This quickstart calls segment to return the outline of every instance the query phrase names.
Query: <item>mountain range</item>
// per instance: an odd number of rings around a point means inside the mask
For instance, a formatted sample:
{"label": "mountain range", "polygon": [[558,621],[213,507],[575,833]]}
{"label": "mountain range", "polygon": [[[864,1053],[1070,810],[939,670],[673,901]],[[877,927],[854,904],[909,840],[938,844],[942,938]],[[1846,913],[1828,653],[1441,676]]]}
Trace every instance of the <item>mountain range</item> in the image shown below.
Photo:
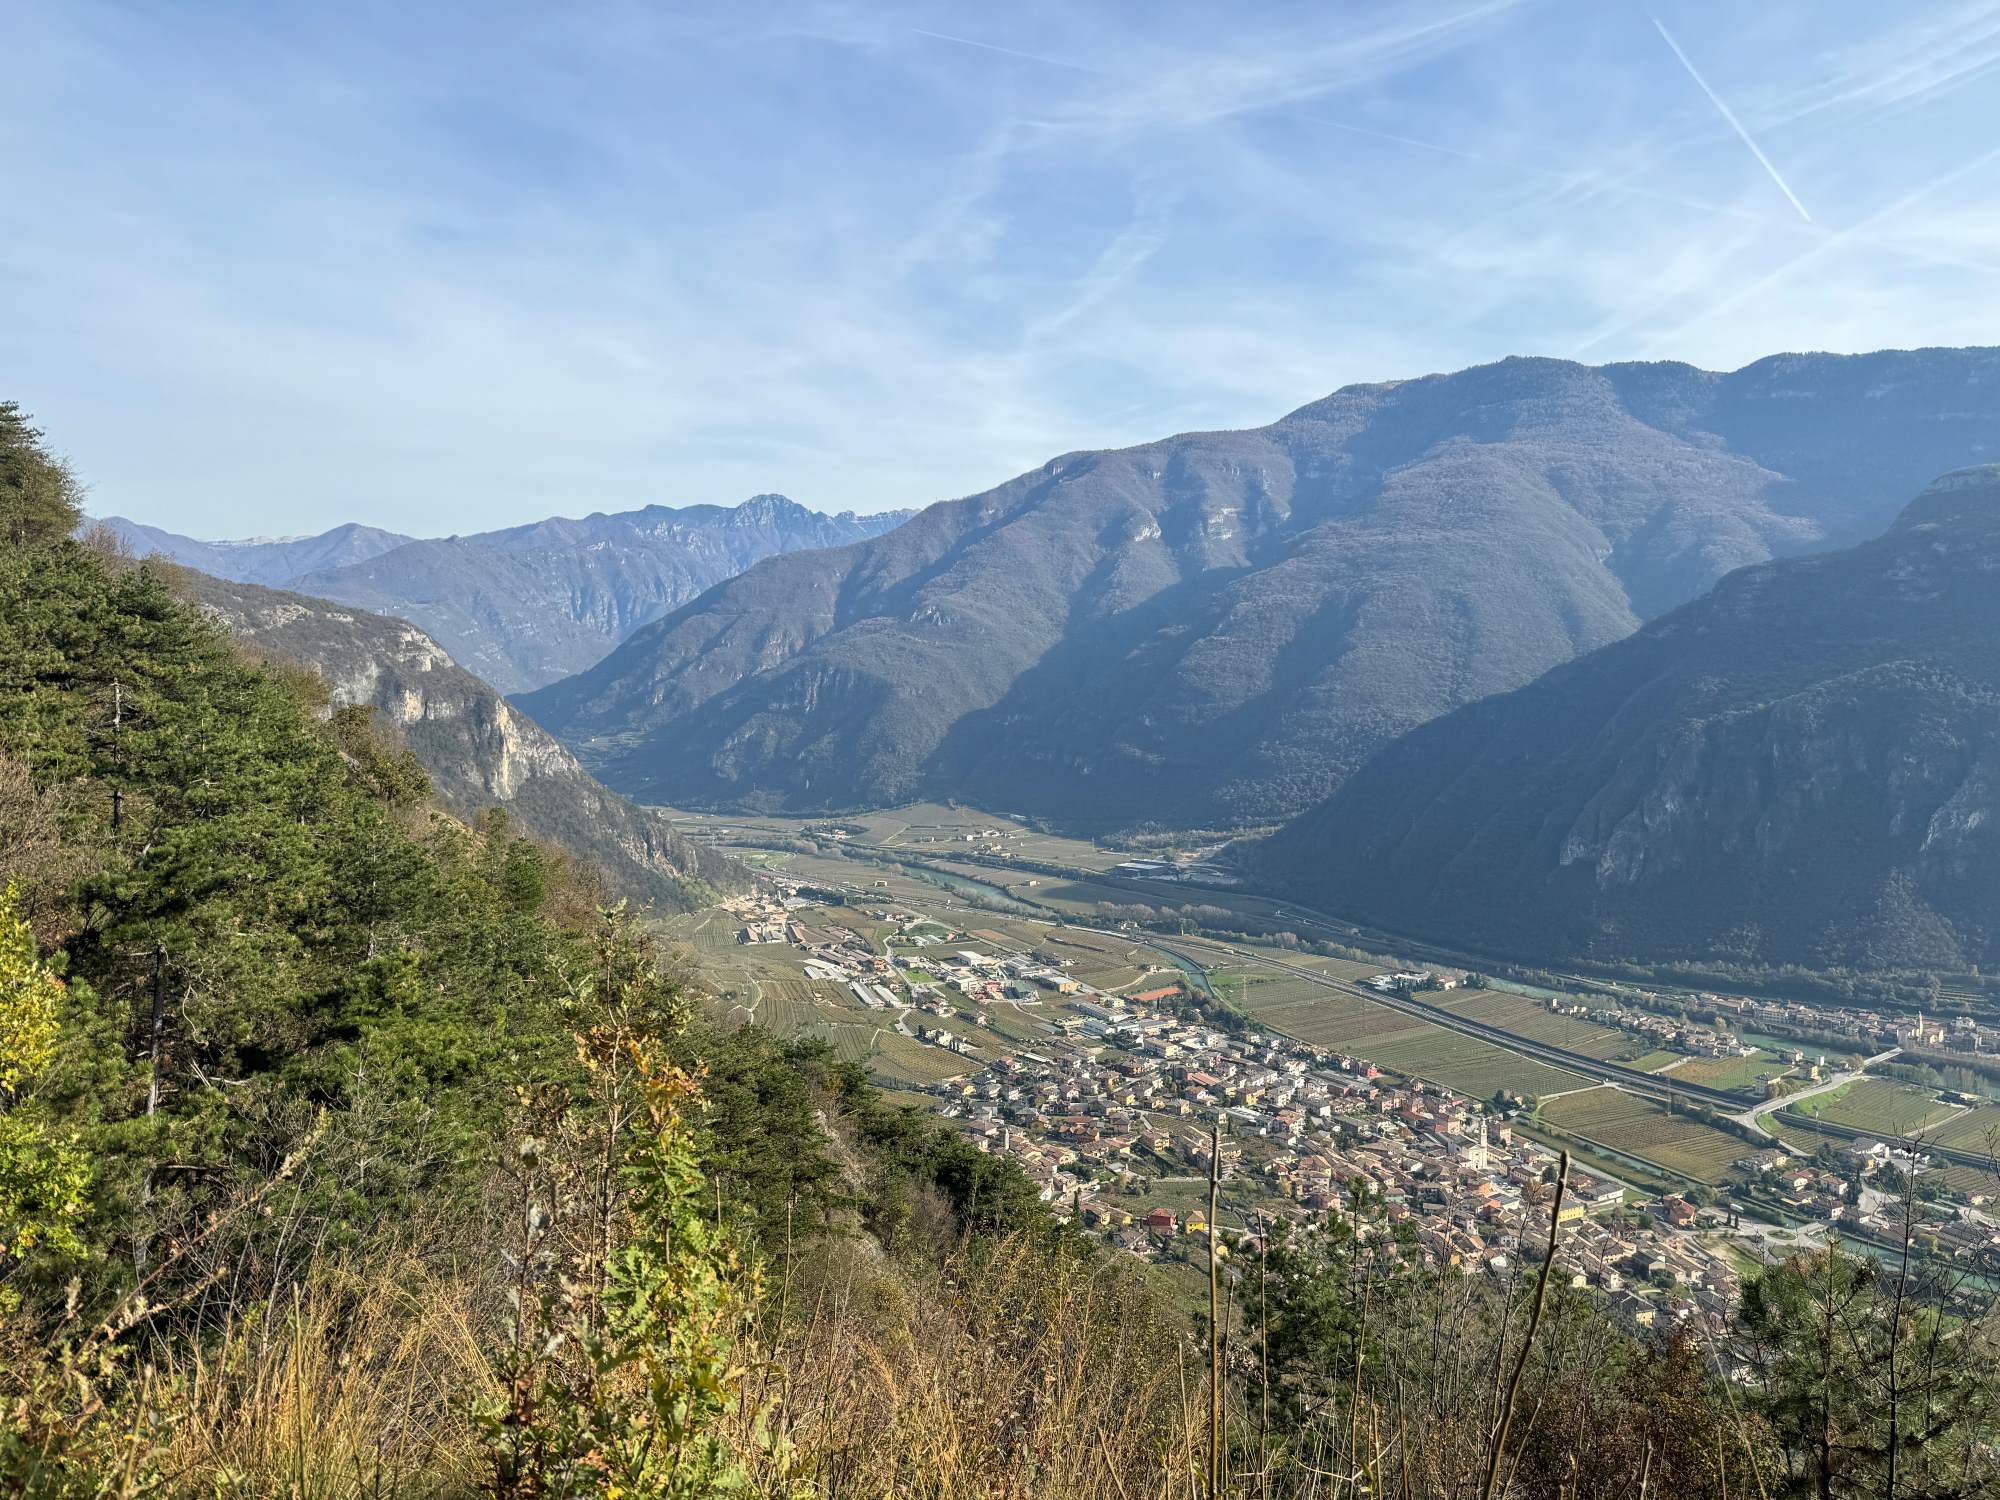
{"label": "mountain range", "polygon": [[485,683],[456,664],[437,642],[409,623],[297,594],[190,572],[181,575],[193,600],[254,653],[307,666],[323,679],[333,704],[368,704],[400,734],[430,774],[434,793],[445,807],[467,820],[496,805],[525,831],[598,867],[616,891],[672,909],[687,909],[710,891],[741,888],[749,873],[734,862],[675,833],[661,813],[640,808],[596,782],[564,748]]}
{"label": "mountain range", "polygon": [[133,556],[164,556],[175,563],[213,577],[277,587],[307,573],[338,568],[364,561],[411,542],[411,537],[349,522],[318,535],[217,541],[202,541],[114,515],[96,523],[110,531]]}
{"label": "mountain range", "polygon": [[632,512],[560,518],[468,536],[421,540],[349,524],[315,537],[207,543],[113,517],[102,522],[136,555],[161,554],[213,577],[285,588],[413,622],[469,670],[506,693],[533,688],[590,666],[637,628],[767,556],[865,539],[897,525],[908,512],[824,515],[777,495],[759,495],[737,506],[648,507]]}
{"label": "mountain range", "polygon": [[1418,725],[1625,637],[1748,564],[1851,544],[1882,531],[1897,503],[1939,473],[2000,456],[2000,349],[1936,349],[1855,356],[1780,355],[1725,375],[1675,363],[1585,365],[1521,358],[1451,374],[1347,388],[1256,431],[1188,434],[1125,450],[1068,454],[981,495],[936,505],[873,540],[768,558],[635,632],[596,666],[517,699],[611,785],[641,800],[815,811],[947,795],[1080,827],[1238,827],[1279,822],[1329,797],[1371,754]]}
{"label": "mountain range", "polygon": [[1558,668],[1524,689],[1462,708],[1385,749],[1323,805],[1280,831],[1251,855],[1266,879],[1304,899],[1378,926],[1526,956],[1957,968],[2000,961],[2000,465],[1953,472],[1924,491],[1881,538],[1832,554],[1750,566],[1627,639]]}

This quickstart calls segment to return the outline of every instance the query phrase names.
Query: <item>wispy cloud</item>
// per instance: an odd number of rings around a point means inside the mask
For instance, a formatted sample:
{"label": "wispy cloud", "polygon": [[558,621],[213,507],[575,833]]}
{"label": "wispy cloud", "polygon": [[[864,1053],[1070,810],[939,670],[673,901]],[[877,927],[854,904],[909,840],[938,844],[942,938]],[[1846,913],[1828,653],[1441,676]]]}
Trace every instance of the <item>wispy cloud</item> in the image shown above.
{"label": "wispy cloud", "polygon": [[912,34],[932,40],[985,51],[1044,66],[1072,71],[1098,77],[1107,76],[1103,70],[1072,61],[1048,57],[1003,46],[990,42],[934,31],[919,27],[911,27]]}
{"label": "wispy cloud", "polygon": [[[94,482],[96,503],[198,533],[304,530],[352,517],[413,530],[471,530],[551,512],[735,498],[770,488],[828,507],[908,505],[978,490],[1061,451],[1267,420],[1336,386],[1530,352],[1736,364],[1783,347],[2000,341],[2000,170],[1967,144],[2000,136],[2000,0],[1790,0],[1749,10],[1717,0],[1673,0],[1675,36],[1702,39],[1698,90],[1669,65],[1643,11],[1528,0],[1355,0],[1332,11],[1160,1],[1142,19],[1046,0],[967,17],[933,0],[775,0],[767,7],[459,0],[252,13],[212,0],[158,14],[111,0],[74,0],[9,16],[13,68],[0,108],[10,181],[0,200],[0,369]],[[1737,163],[1749,136],[1813,205],[1813,224]]]}

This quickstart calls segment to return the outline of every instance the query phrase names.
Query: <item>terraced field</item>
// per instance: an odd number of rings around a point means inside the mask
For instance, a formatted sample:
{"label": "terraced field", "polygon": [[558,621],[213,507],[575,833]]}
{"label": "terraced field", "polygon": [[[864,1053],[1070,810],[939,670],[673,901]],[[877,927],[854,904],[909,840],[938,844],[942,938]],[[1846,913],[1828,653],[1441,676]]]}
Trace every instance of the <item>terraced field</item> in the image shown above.
{"label": "terraced field", "polygon": [[1545,1123],[1688,1176],[1712,1183],[1723,1181],[1732,1162],[1749,1154],[1752,1148],[1728,1133],[1678,1114],[1669,1117],[1662,1106],[1617,1088],[1605,1087],[1551,1101],[1538,1113]]}

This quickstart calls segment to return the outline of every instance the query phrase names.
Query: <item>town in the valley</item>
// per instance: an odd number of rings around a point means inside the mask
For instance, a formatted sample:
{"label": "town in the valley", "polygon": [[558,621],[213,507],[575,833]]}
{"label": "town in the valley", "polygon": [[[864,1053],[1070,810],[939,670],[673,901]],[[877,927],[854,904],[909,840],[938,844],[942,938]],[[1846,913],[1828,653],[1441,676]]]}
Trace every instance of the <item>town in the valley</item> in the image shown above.
{"label": "town in the valley", "polygon": [[[727,907],[738,951],[756,952],[767,974],[789,966],[802,984],[790,1030],[812,1030],[817,1013],[873,1028],[878,1050],[908,1060],[897,1087],[922,1100],[981,1150],[1011,1157],[1056,1210],[1123,1251],[1166,1266],[1205,1257],[1212,1140],[1219,1141],[1219,1235],[1248,1241],[1346,1216],[1362,1234],[1395,1234],[1432,1264],[1504,1279],[1541,1262],[1555,1220],[1560,1273],[1602,1291],[1619,1316],[1637,1326],[1721,1329],[1733,1307],[1742,1270],[1817,1235],[1883,1243],[1897,1233],[1902,1201],[1883,1185],[1923,1161],[1898,1160],[1895,1142],[1861,1137],[1795,1147],[1752,1121],[1721,1182],[1660,1181],[1612,1148],[1580,1151],[1555,1205],[1561,1135],[1544,1127],[1529,1098],[1503,1089],[1481,1098],[1369,1057],[1365,1046],[1326,1046],[1207,1003],[1185,968],[1161,954],[1137,969],[1094,975],[1090,942],[1119,935],[1058,928],[1043,937],[966,912],[952,919],[891,899],[828,902],[831,893],[773,873]],[[1635,1048],[1674,1046],[1673,1064],[1716,1067],[1760,1052],[1733,1031],[1624,1006],[1588,1009],[1550,997],[1548,1023],[1624,1030]],[[1976,1191],[1925,1209],[1948,1254],[1987,1255],[2000,1242]],[[1461,974],[1412,968],[1367,974],[1363,987],[1384,996],[1452,990]],[[1771,1089],[1821,1087],[1834,1070],[1825,1057],[1797,1047],[1780,1053]],[[1618,1101],[1621,1089],[1577,1078],[1576,1088],[1545,1096],[1551,1115],[1566,1101]]]}

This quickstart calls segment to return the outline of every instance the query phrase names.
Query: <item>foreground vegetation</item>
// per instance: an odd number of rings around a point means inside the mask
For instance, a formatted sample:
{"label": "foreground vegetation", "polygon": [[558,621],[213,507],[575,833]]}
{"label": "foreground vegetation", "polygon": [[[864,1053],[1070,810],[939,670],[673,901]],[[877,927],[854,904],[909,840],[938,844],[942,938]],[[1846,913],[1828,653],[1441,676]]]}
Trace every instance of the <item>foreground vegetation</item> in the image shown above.
{"label": "foreground vegetation", "polygon": [[1732,1340],[1631,1339],[1588,1297],[1518,1267],[1507,1284],[1424,1266],[1406,1219],[1363,1193],[1317,1233],[1237,1246],[1216,1264],[1216,1319],[1192,1319],[1132,1267],[1069,1232],[1012,1168],[882,1099],[824,1048],[704,1025],[671,960],[578,869],[490,817],[469,826],[435,812],[414,761],[358,713],[328,713],[312,679],[245,663],[158,573],[75,541],[75,488],[13,407],[0,411],[0,1493],[43,1497],[1198,1496],[1980,1495],[1992,1490],[1992,1323],[1970,1288],[1920,1266],[1890,1277],[1838,1255],[1809,1257],[1759,1278]]}

